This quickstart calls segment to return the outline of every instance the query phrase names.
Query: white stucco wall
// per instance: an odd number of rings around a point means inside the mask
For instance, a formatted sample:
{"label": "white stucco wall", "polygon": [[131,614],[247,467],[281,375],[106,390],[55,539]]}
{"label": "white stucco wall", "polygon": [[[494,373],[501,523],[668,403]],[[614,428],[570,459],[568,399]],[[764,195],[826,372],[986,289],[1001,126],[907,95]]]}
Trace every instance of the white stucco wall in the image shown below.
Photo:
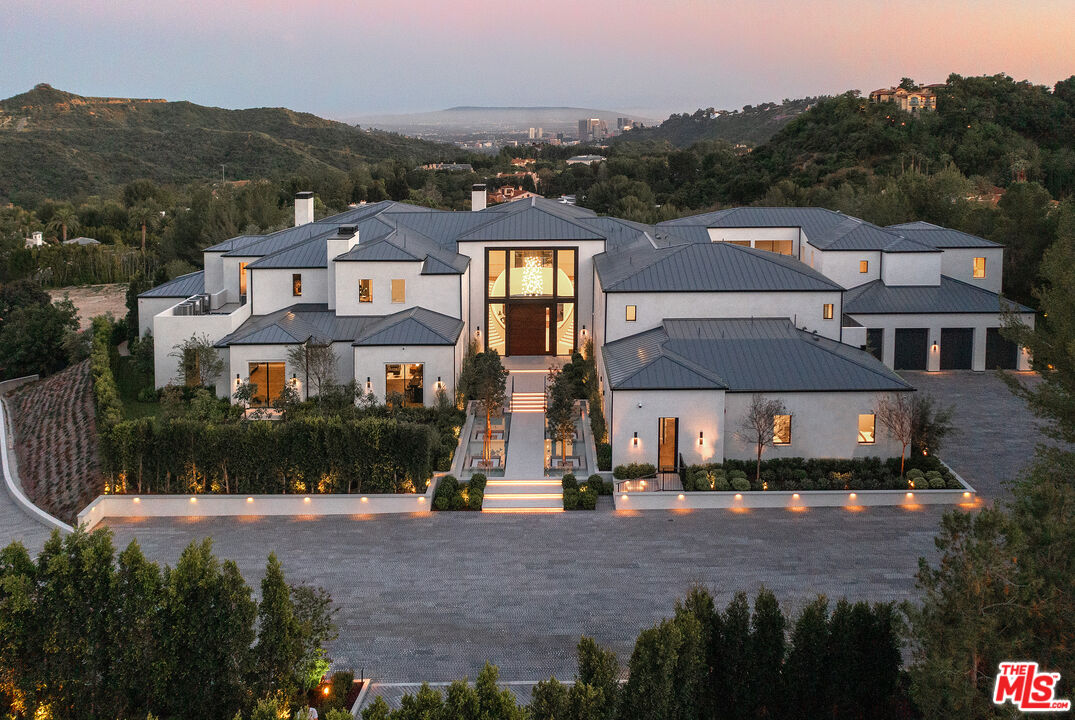
{"label": "white stucco wall", "polygon": [[[234,392],[236,374],[243,382],[249,378],[249,364],[260,362],[285,362],[285,377],[289,380],[294,373],[298,381],[298,389],[301,397],[308,398],[310,390],[306,381],[304,367],[287,362],[289,352],[294,345],[234,345],[229,350],[227,381],[227,389],[218,383],[218,396],[226,389],[229,396]],[[336,370],[334,381],[341,384],[349,382],[354,376],[353,369],[353,355],[351,342],[339,342],[331,344],[336,357]],[[314,386],[313,391],[318,391]]]}
{"label": "white stucco wall", "polygon": [[205,291],[210,294],[217,292],[225,288],[224,283],[224,265],[222,252],[203,252],[203,258],[204,280]]}
{"label": "white stucco wall", "polygon": [[[791,292],[720,292],[698,293],[608,293],[604,297],[607,304],[607,326],[603,329],[605,343],[659,326],[665,318],[714,318],[785,317],[793,320],[797,327],[804,327],[832,339],[839,340],[842,297],[841,291]],[[629,305],[636,305],[636,321],[627,321],[625,308]],[[823,304],[833,303],[833,317],[829,320],[823,319]]]}
{"label": "white stucco wall", "polygon": [[[247,278],[249,299],[254,315],[265,315],[296,304],[327,303],[327,285],[326,270],[322,268],[311,268],[259,269],[247,267]],[[292,290],[292,274],[302,274],[302,296],[294,296]]]}
{"label": "white stucco wall", "polygon": [[362,389],[366,389],[366,378],[369,377],[370,389],[382,403],[385,398],[385,365],[391,363],[423,363],[423,402],[427,407],[435,404],[436,383],[439,376],[450,398],[454,397],[456,368],[460,359],[458,346],[383,346],[381,347],[353,347],[355,377]]}
{"label": "white stucco wall", "polygon": [[[239,268],[241,263],[251,263],[260,258],[257,257],[221,257],[222,287],[227,290],[227,302],[239,302],[240,296],[240,285]],[[248,302],[250,299],[250,274],[248,270],[247,277],[247,286]]]}
{"label": "white stucco wall", "polygon": [[174,307],[180,301],[175,301],[172,306],[155,316],[153,322],[154,348],[154,376],[155,386],[159,388],[173,382],[176,378],[179,362],[178,358],[171,356],[176,346],[193,336],[205,337],[214,342],[235,330],[250,316],[251,308],[249,302],[229,314],[212,314],[192,316],[177,316],[172,314]]}
{"label": "white stucco wall", "polygon": [[881,279],[888,285],[938,285],[940,281],[942,252],[889,252],[883,254],[881,262]]}
{"label": "white stucco wall", "polygon": [[[765,398],[782,400],[792,418],[790,444],[765,448],[763,459],[783,457],[826,458],[890,457],[899,455],[900,448],[878,423],[876,428],[877,440],[874,444],[858,444],[858,415],[874,412],[879,393],[870,392],[802,392],[798,393],[764,393]],[[756,457],[756,446],[739,437],[740,427],[752,400],[752,393],[727,393],[725,397],[727,431],[725,435],[724,456],[736,459],[751,459]]]}
{"label": "white stucco wall", "polygon": [[708,232],[711,242],[751,242],[751,248],[758,241],[792,241],[792,255],[798,257],[800,250],[799,244],[801,235],[800,228],[796,227],[789,227],[725,228],[709,228]]}
{"label": "white stucco wall", "polygon": [[535,240],[525,241],[462,242],[458,244],[458,252],[471,258],[469,269],[469,318],[464,318],[467,324],[467,331],[473,336],[475,329],[481,326],[483,343],[486,337],[485,298],[487,275],[485,264],[485,248],[515,249],[536,248],[577,249],[577,269],[576,278],[578,305],[575,311],[579,321],[576,325],[576,335],[581,348],[581,324],[586,324],[588,332],[592,332],[593,299],[594,287],[593,256],[604,251],[604,240],[568,241]]}
{"label": "white stucco wall", "polygon": [[[645,391],[620,391],[614,392],[610,403],[606,396],[606,405],[611,404],[612,413],[605,416],[610,419],[609,431],[613,453],[613,466],[634,462],[658,464],[659,417],[679,417],[679,452],[687,465],[705,462],[721,462],[726,433],[724,425],[725,394],[723,390]],[[703,432],[703,445],[698,444],[698,433]],[[634,432],[638,433],[638,446],[633,444]]]}
{"label": "white stucco wall", "polygon": [[[815,263],[814,268],[845,288],[850,288],[879,279],[881,275],[882,255],[880,251],[823,251],[815,250]],[[866,273],[860,272],[860,261],[868,261],[868,269]]]}
{"label": "white stucco wall", "polygon": [[153,332],[153,327],[154,317],[158,314],[170,308],[186,298],[139,298],[137,302],[138,310],[138,328],[140,337],[144,336],[147,332]]}
{"label": "white stucco wall", "polygon": [[[423,263],[419,261],[399,262],[367,262],[341,261],[334,263],[336,294],[336,312],[340,315],[387,315],[417,306],[457,318],[462,317],[461,275],[421,275]],[[403,279],[405,283],[405,303],[391,303],[391,283],[392,279]],[[371,278],[373,302],[359,303],[359,279]]]}
{"label": "white stucco wall", "polygon": [[[941,272],[947,276],[990,291],[999,294],[1002,288],[1003,262],[1003,248],[969,248],[967,249],[945,249],[942,254],[941,265]],[[973,278],[973,262],[976,257],[986,257],[986,277],[979,279]]]}
{"label": "white stucco wall", "polygon": [[[936,371],[940,369],[941,329],[946,328],[974,328],[973,343],[972,370],[979,371],[985,370],[986,352],[986,329],[1003,326],[1003,316],[999,313],[947,313],[925,314],[859,314],[850,316],[867,328],[883,328],[882,363],[893,368],[894,361],[896,328],[929,328],[927,344],[928,353],[927,370]],[[1033,328],[1035,318],[1031,312],[1018,316],[1025,323]],[[1030,369],[1025,353],[1020,352],[1020,369]],[[933,343],[937,343],[937,350],[933,350]]]}

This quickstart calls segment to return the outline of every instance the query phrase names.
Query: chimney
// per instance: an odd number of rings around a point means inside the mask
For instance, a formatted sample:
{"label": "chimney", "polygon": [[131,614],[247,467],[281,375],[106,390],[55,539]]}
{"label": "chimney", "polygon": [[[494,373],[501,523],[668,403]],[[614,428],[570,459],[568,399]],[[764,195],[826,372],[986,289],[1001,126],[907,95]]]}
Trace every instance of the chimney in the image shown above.
{"label": "chimney", "polygon": [[471,211],[480,211],[485,209],[487,204],[486,188],[486,184],[473,184],[472,188]]}
{"label": "chimney", "polygon": [[328,262],[327,273],[327,303],[329,309],[336,309],[336,281],[338,269],[335,259],[351,250],[359,241],[359,234],[356,225],[340,225],[336,234],[326,239],[327,258]]}
{"label": "chimney", "polygon": [[295,200],[295,227],[310,223],[314,221],[314,194],[310,191],[296,193]]}

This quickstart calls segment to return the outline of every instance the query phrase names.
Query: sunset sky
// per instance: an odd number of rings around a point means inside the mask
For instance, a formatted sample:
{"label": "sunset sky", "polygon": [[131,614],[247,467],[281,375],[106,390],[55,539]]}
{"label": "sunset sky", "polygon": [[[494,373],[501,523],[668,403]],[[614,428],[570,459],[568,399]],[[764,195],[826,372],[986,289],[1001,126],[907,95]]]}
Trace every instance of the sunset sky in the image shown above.
{"label": "sunset sky", "polygon": [[910,0],[718,1],[712,0],[530,0],[525,2],[310,0],[131,1],[4,0],[0,5],[0,96],[8,97],[42,82],[80,94],[156,97],[229,107],[284,106],[334,117],[438,109],[458,105],[574,105],[625,111],[656,118],[701,107],[736,108],[744,104],[892,85],[906,74],[921,82],[940,82],[951,72],[976,75],[1001,72],[1048,86],[1075,73],[1075,0]]}

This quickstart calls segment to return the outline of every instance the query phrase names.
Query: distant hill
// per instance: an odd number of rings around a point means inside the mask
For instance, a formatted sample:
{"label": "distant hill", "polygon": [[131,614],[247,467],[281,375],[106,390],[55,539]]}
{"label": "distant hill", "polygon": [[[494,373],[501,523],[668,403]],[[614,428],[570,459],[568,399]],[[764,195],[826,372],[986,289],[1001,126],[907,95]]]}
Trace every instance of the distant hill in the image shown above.
{"label": "distant hill", "polygon": [[298,172],[315,172],[329,168],[348,170],[360,162],[399,159],[409,163],[447,158],[455,152],[451,147],[384,132],[361,130],[350,125],[283,108],[233,110],[152,99],[82,97],[44,84],[0,102],[0,198],[29,192],[54,197],[68,197],[82,192],[98,193],[140,177],[164,183],[181,182],[218,177],[222,163],[229,178],[273,177]]}
{"label": "distant hill", "polygon": [[575,107],[499,107],[459,106],[442,110],[407,114],[361,116],[347,119],[365,127],[374,127],[414,135],[440,135],[526,131],[529,127],[542,128],[546,134],[563,132],[573,138],[576,136],[578,119],[598,117],[606,121],[611,130],[615,130],[617,117],[626,117],[648,123],[652,121],[620,111]]}
{"label": "distant hill", "polygon": [[698,110],[691,114],[673,114],[660,125],[634,130],[615,139],[616,143],[636,143],[641,142],[666,143],[682,149],[702,140],[720,140],[735,144],[744,144],[752,147],[765,143],[790,121],[816,103],[821,98],[814,97],[785,101],[779,104],[770,102],[733,111],[719,111],[712,108]]}

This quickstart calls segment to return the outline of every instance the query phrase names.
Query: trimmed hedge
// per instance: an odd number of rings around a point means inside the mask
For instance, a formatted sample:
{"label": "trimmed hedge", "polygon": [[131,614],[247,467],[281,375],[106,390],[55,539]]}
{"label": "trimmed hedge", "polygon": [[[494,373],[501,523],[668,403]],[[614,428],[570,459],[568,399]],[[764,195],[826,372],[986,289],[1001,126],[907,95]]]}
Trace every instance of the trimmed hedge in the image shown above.
{"label": "trimmed hedge", "polygon": [[90,368],[93,381],[93,390],[96,414],[99,425],[105,427],[123,420],[123,408],[118,387],[113,372],[115,350],[112,344],[113,324],[108,317],[99,316],[92,319],[92,341],[90,357]]}
{"label": "trimmed hedge", "polygon": [[211,423],[185,418],[162,420],[147,418],[100,426],[101,464],[115,492],[164,493],[333,493],[356,492],[379,493],[423,492],[432,473],[434,431],[426,425],[379,418],[352,420],[306,418],[284,422]]}
{"label": "trimmed hedge", "polygon": [[574,474],[568,473],[562,477],[561,483],[563,490],[563,502],[565,510],[595,510],[598,496],[604,493],[605,485],[601,477],[595,474],[590,476],[584,484],[579,484]]}
{"label": "trimmed hedge", "polygon": [[905,477],[899,478],[899,458],[823,459],[781,458],[762,461],[760,480],[754,480],[756,462],[752,460],[728,460],[722,463],[689,466],[686,470],[684,488],[689,491],[733,491],[789,490],[793,491],[836,490],[923,489],[958,489],[962,487],[948,469],[935,456],[916,456],[908,459]]}
{"label": "trimmed hedge", "polygon": [[629,464],[616,466],[613,472],[614,477],[619,480],[631,480],[656,476],[656,468],[653,464],[645,463],[631,463]]}
{"label": "trimmed hedge", "polygon": [[441,479],[434,494],[433,505],[434,510],[462,510],[481,511],[487,480],[486,475],[476,472],[467,483],[461,483],[452,475],[447,475]]}

